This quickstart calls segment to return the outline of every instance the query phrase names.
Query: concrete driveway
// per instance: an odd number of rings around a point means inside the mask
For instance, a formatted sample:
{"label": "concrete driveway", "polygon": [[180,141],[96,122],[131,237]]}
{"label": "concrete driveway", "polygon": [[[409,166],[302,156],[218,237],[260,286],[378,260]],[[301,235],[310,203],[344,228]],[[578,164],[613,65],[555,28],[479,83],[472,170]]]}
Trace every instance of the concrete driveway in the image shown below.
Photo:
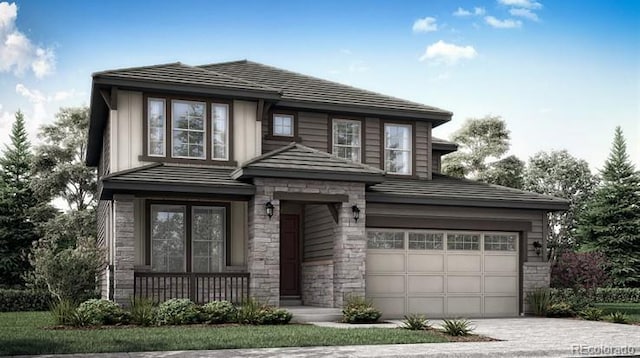
{"label": "concrete driveway", "polygon": [[251,349],[206,351],[151,352],[83,355],[76,357],[185,357],[189,358],[200,357],[340,357],[564,357],[625,356],[640,355],[640,326],[636,326],[568,319],[530,318],[513,318],[509,319],[479,319],[473,321],[476,327],[476,333],[502,340],[497,342],[481,342],[393,345],[357,346],[290,348]]}

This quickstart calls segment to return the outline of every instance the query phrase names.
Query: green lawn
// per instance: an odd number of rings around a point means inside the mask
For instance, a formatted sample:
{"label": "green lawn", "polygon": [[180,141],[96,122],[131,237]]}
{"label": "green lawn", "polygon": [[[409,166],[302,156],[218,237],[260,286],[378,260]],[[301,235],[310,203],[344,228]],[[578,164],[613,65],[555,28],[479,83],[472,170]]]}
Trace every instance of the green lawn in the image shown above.
{"label": "green lawn", "polygon": [[630,321],[633,323],[640,323],[640,303],[600,303],[594,305],[603,310],[606,315],[618,311],[625,313],[629,316]]}
{"label": "green lawn", "polygon": [[0,313],[0,355],[64,353],[112,352],[173,350],[194,350],[273,347],[379,344],[436,343],[448,341],[445,337],[429,332],[397,329],[369,328],[338,329],[304,325],[268,326],[191,326],[132,328],[77,329],[46,329],[54,324],[48,312],[20,312],[16,313]]}

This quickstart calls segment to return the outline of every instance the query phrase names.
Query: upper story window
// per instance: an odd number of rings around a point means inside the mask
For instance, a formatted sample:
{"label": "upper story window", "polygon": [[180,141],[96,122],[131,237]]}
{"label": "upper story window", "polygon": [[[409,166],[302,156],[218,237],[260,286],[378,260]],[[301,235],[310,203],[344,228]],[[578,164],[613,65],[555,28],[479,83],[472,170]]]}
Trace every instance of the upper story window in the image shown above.
{"label": "upper story window", "polygon": [[403,124],[387,123],[384,126],[384,167],[387,172],[391,174],[412,175],[412,126]]}
{"label": "upper story window", "polygon": [[294,137],[294,116],[287,114],[279,114],[277,113],[273,115],[273,126],[272,131],[274,136]]}
{"label": "upper story window", "polygon": [[204,100],[188,100],[165,98],[149,97],[147,101],[146,122],[146,156],[151,157],[160,157],[169,159],[177,159],[223,161],[230,161],[231,139],[230,105],[226,103],[221,103]]}
{"label": "upper story window", "polygon": [[174,100],[172,103],[172,157],[177,158],[205,159],[206,155],[205,129],[206,113],[206,107],[204,102],[196,102],[190,101]]}
{"label": "upper story window", "polygon": [[165,99],[149,98],[147,112],[148,120],[148,156],[165,156],[166,140],[165,141],[166,130],[165,126],[166,120],[166,116]]}
{"label": "upper story window", "polygon": [[217,160],[228,160],[229,158],[228,152],[229,142],[229,106],[225,104],[218,104],[214,103],[212,106],[212,159]]}
{"label": "upper story window", "polygon": [[341,119],[333,119],[332,126],[332,151],[334,155],[341,158],[351,160],[355,162],[361,162],[361,151],[362,147],[361,130],[362,121]]}

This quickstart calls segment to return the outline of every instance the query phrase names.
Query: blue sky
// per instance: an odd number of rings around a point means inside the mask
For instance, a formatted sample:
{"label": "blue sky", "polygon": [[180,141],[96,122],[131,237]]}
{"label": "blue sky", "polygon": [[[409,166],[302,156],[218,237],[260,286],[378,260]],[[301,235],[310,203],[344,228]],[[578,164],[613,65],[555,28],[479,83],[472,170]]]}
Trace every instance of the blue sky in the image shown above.
{"label": "blue sky", "polygon": [[88,104],[92,71],[178,61],[188,64],[199,64],[245,58],[454,111],[453,121],[436,129],[433,134],[445,138],[471,116],[502,115],[512,133],[512,153],[525,160],[539,150],[568,149],[574,156],[585,159],[596,169],[601,167],[608,153],[615,125],[623,128],[633,160],[640,166],[640,1],[574,1],[496,0],[476,1],[437,0],[431,1],[180,1],[22,1],[0,3],[0,143],[6,143],[14,110],[23,109],[32,136],[40,125],[51,121],[59,106]]}

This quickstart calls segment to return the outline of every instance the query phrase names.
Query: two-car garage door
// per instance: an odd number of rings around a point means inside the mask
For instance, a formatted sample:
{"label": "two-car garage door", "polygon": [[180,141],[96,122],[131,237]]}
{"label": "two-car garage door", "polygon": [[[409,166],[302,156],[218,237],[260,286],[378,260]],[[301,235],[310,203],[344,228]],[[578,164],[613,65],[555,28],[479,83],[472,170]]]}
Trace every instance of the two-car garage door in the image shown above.
{"label": "two-car garage door", "polygon": [[401,317],[406,314],[415,313],[425,314],[429,317],[498,317],[517,316],[519,311],[518,298],[518,237],[517,233],[495,232],[474,232],[456,231],[367,229],[366,295],[388,317]]}

